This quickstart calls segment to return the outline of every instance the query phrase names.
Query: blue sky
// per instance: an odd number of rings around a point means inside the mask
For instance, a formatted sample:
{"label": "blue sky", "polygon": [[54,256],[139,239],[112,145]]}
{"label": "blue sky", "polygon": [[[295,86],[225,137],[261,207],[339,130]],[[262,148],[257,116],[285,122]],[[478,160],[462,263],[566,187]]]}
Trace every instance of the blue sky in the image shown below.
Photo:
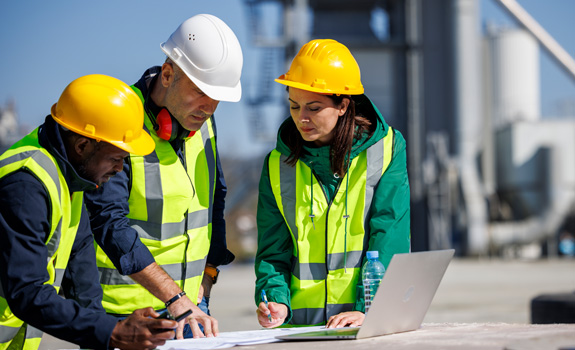
{"label": "blue sky", "polygon": [[[162,63],[165,57],[159,46],[182,21],[198,13],[211,13],[221,18],[235,31],[242,45],[244,56],[244,70],[242,81],[245,89],[257,67],[256,57],[248,35],[247,11],[242,0],[212,0],[206,1],[178,0],[160,1],[144,0],[86,1],[74,0],[36,1],[20,0],[3,2],[0,13],[0,107],[13,98],[21,122],[34,126],[41,123],[67,84],[79,76],[96,73],[111,75],[130,84],[135,82],[148,67]],[[237,156],[264,152],[269,146],[250,142],[250,128],[244,103],[221,103],[217,110],[219,138],[222,153]],[[521,4],[571,55],[575,57],[575,36],[572,21],[575,16],[575,0],[518,0]],[[575,98],[575,82],[567,77],[544,52],[541,56],[542,113],[551,112],[557,100],[567,98]],[[497,23],[513,23],[509,16],[492,0],[480,0],[483,20],[488,18]],[[287,111],[278,111],[273,112],[287,115]],[[274,114],[273,119],[277,121],[280,116]]]}

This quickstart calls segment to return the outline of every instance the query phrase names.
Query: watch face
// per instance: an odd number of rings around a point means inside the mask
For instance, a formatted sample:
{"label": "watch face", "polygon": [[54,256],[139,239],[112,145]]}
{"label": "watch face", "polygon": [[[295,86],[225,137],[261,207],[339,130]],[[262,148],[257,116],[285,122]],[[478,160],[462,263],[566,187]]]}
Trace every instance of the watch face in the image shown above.
{"label": "watch face", "polygon": [[209,266],[205,268],[205,274],[209,275],[213,280],[214,285],[215,284],[217,280],[220,271],[219,270],[219,269]]}

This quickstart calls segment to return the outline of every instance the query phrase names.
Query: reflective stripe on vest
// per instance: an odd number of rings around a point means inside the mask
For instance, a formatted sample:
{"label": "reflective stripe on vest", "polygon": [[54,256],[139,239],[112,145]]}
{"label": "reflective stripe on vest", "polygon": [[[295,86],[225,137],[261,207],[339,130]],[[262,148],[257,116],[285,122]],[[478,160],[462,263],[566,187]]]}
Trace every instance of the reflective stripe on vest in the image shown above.
{"label": "reflective stripe on vest", "polygon": [[[159,138],[155,132],[150,133],[156,144],[155,150],[147,156],[131,156],[131,185],[129,203],[130,212],[127,216],[131,225],[138,233],[142,242],[147,246],[157,262],[187,294],[193,302],[197,299],[210,244],[212,216],[211,212],[215,187],[216,166],[215,137],[211,117],[203,125],[193,136],[184,142],[184,165],[169,142]],[[122,315],[128,314],[139,308],[151,306],[158,310],[164,308],[164,303],[156,298],[143,287],[135,282],[128,276],[122,276],[100,248],[96,247],[100,280],[104,292],[103,305],[107,312]],[[145,126],[150,130],[154,130],[149,117],[145,119]],[[134,91],[143,99],[140,91],[133,86]]]}
{"label": "reflective stripe on vest", "polygon": [[24,324],[24,325],[18,328],[10,329],[10,333],[14,334],[5,340],[4,340],[3,336],[6,335],[3,332],[2,326],[0,326],[0,350],[36,350],[39,348],[42,338],[43,332],[32,326]]}
{"label": "reflective stripe on vest", "polygon": [[[59,170],[55,159],[44,149],[38,144],[38,129],[36,129],[13,146],[0,157],[0,178],[22,169],[29,171],[39,179],[47,190],[51,205],[50,231],[46,244],[48,257],[47,268],[49,279],[45,284],[51,284],[58,291],[61,284],[71,251],[78,227],[83,205],[83,192],[77,192],[70,196],[67,184]],[[43,333],[34,327],[29,326],[12,314],[3,293],[0,297],[0,349],[37,349]],[[0,285],[0,291],[4,289]]]}
{"label": "reflective stripe on vest", "polygon": [[[296,325],[312,325],[325,324],[329,317],[338,313],[352,310],[356,299],[356,286],[360,281],[361,264],[368,246],[370,231],[370,210],[375,188],[391,161],[393,144],[393,132],[391,127],[386,136],[353,159],[348,172],[341,181],[332,201],[328,203],[321,185],[306,164],[299,160],[293,168],[285,163],[286,157],[275,150],[270,154],[269,161],[270,184],[279,209],[290,231],[294,245],[293,253],[297,260],[293,268],[290,286],[293,317],[289,324]],[[347,237],[345,237],[345,206],[346,190],[348,204]],[[313,224],[310,217],[312,204],[314,219]],[[349,177],[349,186],[345,186]],[[313,185],[309,182],[313,176]]]}

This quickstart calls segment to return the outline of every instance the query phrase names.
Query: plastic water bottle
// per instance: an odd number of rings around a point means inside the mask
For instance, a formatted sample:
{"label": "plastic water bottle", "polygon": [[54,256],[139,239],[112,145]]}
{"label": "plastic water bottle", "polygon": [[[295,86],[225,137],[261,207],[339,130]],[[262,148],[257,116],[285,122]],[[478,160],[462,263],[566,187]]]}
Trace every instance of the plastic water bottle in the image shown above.
{"label": "plastic water bottle", "polygon": [[560,253],[565,256],[575,256],[575,239],[571,237],[567,237],[560,239],[559,248]]}
{"label": "plastic water bottle", "polygon": [[385,269],[382,263],[378,259],[379,254],[378,251],[367,251],[367,260],[364,264],[362,268],[362,277],[364,289],[365,313],[367,314],[380,283],[385,273]]}

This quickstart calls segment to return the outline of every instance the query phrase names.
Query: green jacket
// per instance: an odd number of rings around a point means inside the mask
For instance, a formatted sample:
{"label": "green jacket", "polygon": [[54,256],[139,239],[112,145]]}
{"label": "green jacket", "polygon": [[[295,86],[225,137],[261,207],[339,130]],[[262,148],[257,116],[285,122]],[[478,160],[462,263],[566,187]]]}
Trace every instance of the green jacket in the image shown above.
{"label": "green jacket", "polygon": [[[255,264],[256,279],[255,298],[256,306],[261,300],[261,290],[265,290],[269,301],[282,303],[288,306],[289,314],[286,323],[291,319],[290,294],[289,286],[293,261],[293,244],[289,230],[277,206],[270,184],[268,155],[265,160],[260,180],[257,218],[258,230],[258,248]],[[371,232],[366,250],[378,250],[381,262],[387,267],[393,254],[410,252],[410,197],[406,163],[405,141],[399,131],[393,130],[395,134],[391,163],[377,185],[370,211],[371,217],[369,223]],[[329,156],[329,146],[322,147],[305,147],[305,151],[300,160],[310,167],[321,183],[328,201],[332,199],[341,179],[334,176],[330,169]],[[351,154],[352,159],[384,137],[391,130],[377,109],[365,95],[354,96],[357,111],[376,125],[375,131],[371,137],[365,136],[354,144]],[[287,118],[279,129],[276,150],[289,157],[290,151],[283,141],[282,134],[288,124],[293,124],[293,119]],[[357,298],[353,309],[364,312],[363,288],[361,280],[357,280]]]}

